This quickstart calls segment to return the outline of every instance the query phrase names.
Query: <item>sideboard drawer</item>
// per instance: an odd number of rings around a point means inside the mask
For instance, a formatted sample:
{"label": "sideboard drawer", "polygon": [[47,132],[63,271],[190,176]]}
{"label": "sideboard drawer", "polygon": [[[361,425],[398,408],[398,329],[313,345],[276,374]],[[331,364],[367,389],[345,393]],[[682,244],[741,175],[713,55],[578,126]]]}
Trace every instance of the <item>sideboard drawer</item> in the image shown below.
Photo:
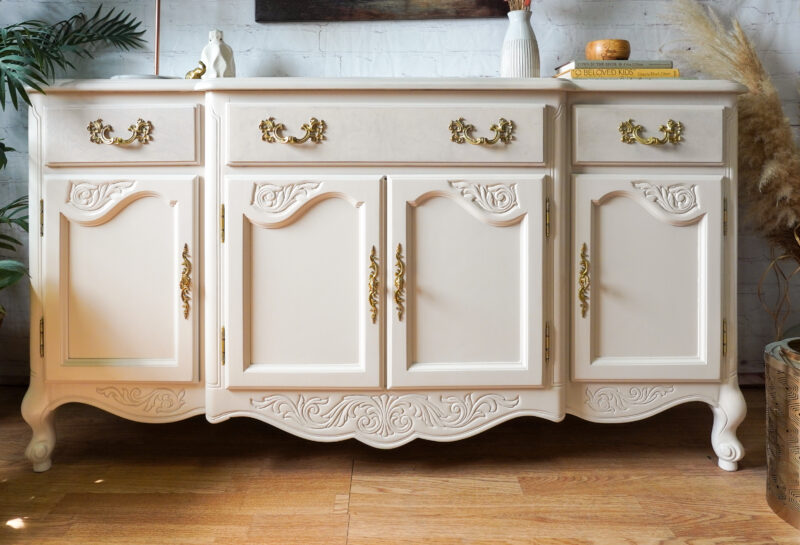
{"label": "sideboard drawer", "polygon": [[199,165],[199,108],[197,104],[157,105],[148,103],[139,105],[110,106],[106,104],[91,105],[46,107],[44,113],[44,161],[49,166],[84,165],[121,165],[138,164],[161,165]]}
{"label": "sideboard drawer", "polygon": [[721,164],[724,159],[724,108],[720,106],[666,106],[578,105],[573,108],[573,156],[575,164],[632,163],[708,164]]}
{"label": "sideboard drawer", "polygon": [[490,164],[507,163],[543,164],[545,160],[544,141],[544,105],[508,104],[488,107],[484,105],[442,105],[372,104],[362,105],[340,104],[230,103],[227,109],[227,164],[232,165],[254,165],[272,163],[430,163]]}

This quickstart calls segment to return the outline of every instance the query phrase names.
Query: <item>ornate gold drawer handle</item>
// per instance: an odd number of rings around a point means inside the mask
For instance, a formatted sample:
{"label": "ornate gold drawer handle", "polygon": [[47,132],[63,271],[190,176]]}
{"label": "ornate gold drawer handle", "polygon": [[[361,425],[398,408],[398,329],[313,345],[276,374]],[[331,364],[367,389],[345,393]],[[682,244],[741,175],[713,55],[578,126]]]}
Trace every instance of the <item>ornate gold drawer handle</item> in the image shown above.
{"label": "ornate gold drawer handle", "polygon": [[371,252],[369,257],[370,263],[369,267],[368,288],[368,301],[371,313],[371,319],[373,324],[377,322],[378,311],[379,291],[380,284],[379,277],[379,265],[375,246],[372,246]]}
{"label": "ornate gold drawer handle", "polygon": [[144,145],[151,141],[151,133],[153,129],[152,123],[139,118],[135,123],[127,128],[131,133],[130,138],[124,139],[121,137],[112,137],[108,135],[113,129],[111,125],[104,125],[102,119],[98,118],[96,121],[92,121],[88,124],[87,129],[90,134],[90,141],[97,144],[119,145],[122,146],[129,145],[137,141]]}
{"label": "ornate gold drawer handle", "polygon": [[394,298],[396,305],[398,320],[402,322],[405,309],[404,302],[405,304],[405,272],[406,270],[403,258],[402,249],[402,244],[398,244],[395,257],[396,257],[396,261],[394,285],[395,287],[394,294]]}
{"label": "ornate gold drawer handle", "polygon": [[191,262],[189,259],[189,251],[188,244],[185,244],[183,249],[182,256],[183,261],[182,266],[182,272],[179,285],[181,299],[182,303],[184,318],[188,319],[190,314],[191,286],[191,277],[192,267]]}
{"label": "ornate gold drawer handle", "polygon": [[670,119],[666,125],[661,125],[658,130],[665,135],[661,138],[652,137],[646,138],[642,137],[640,132],[644,130],[643,125],[634,125],[634,120],[630,119],[621,123],[619,127],[619,131],[622,135],[621,140],[624,143],[633,144],[637,143],[654,146],[668,144],[677,144],[683,140],[682,136],[684,128],[683,124]]}
{"label": "ornate gold drawer handle", "polygon": [[300,138],[292,136],[283,136],[281,132],[287,129],[283,123],[276,123],[274,117],[270,117],[260,122],[259,127],[262,133],[262,140],[269,143],[298,144],[302,144],[309,140],[314,143],[321,143],[325,138],[324,134],[327,127],[325,121],[312,117],[309,122],[302,125],[301,129],[305,131],[305,135]]}
{"label": "ornate gold drawer handle", "polygon": [[590,273],[590,263],[588,259],[588,248],[586,242],[582,246],[580,257],[581,257],[578,281],[579,288],[578,295],[579,301],[580,299],[582,317],[585,318],[589,308]]}
{"label": "ornate gold drawer handle", "polygon": [[484,137],[474,138],[471,133],[476,129],[473,125],[466,123],[463,117],[451,122],[449,129],[451,132],[451,141],[459,144],[468,143],[475,145],[493,145],[499,142],[506,144],[510,143],[513,138],[513,134],[515,127],[514,122],[501,118],[498,123],[491,126],[490,130],[496,134],[491,140]]}

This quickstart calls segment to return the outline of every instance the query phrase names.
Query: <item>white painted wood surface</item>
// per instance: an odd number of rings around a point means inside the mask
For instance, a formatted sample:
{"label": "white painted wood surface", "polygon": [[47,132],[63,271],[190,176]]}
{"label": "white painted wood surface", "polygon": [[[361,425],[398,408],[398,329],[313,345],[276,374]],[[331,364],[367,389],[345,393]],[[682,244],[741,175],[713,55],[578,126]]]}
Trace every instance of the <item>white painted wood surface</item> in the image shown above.
{"label": "white painted wood surface", "polygon": [[[388,362],[388,387],[487,387],[537,386],[542,384],[544,363],[544,323],[547,319],[543,275],[550,265],[545,254],[544,214],[547,185],[544,176],[516,175],[480,175],[453,172],[445,175],[390,176],[388,191],[387,245],[390,299]],[[393,297],[393,282],[398,244],[402,250],[406,286],[402,320]]]}
{"label": "white painted wood surface", "polygon": [[[307,112],[322,103],[345,104],[369,126],[383,127],[375,139],[349,141],[376,155],[374,161],[313,162],[235,163],[227,162],[228,142],[241,134],[226,105],[252,100],[254,81],[201,94],[178,81],[171,93],[160,81],[157,94],[189,108],[204,100],[205,122],[191,138],[205,142],[203,165],[48,166],[42,158],[43,111],[77,101],[129,102],[131,94],[85,89],[34,97],[29,138],[35,150],[30,189],[33,217],[44,206],[44,231],[32,223],[32,340],[44,316],[44,357],[35,339],[31,344],[31,383],[22,411],[35,432],[27,452],[37,471],[49,468],[54,442],[52,411],[60,404],[79,400],[143,422],[167,421],[203,412],[212,423],[236,416],[254,417],[311,440],[332,441],[351,437],[387,449],[419,437],[440,440],[462,439],[515,416],[532,415],[558,420],[568,413],[596,421],[621,422],[644,418],[683,401],[703,401],[711,406],[715,419],[711,437],[721,468],[733,470],[744,452],[734,433],[745,411],[736,376],[735,244],[723,232],[723,197],[730,199],[727,230],[736,232],[735,198],[725,187],[735,183],[735,94],[739,88],[724,82],[686,82],[680,93],[671,81],[660,93],[654,82],[631,82],[623,94],[590,84],[554,89],[551,83],[480,82],[468,93],[469,81],[417,81],[418,90],[384,80],[337,82],[347,88],[314,90],[310,81],[293,90],[267,79],[258,100],[265,104],[269,85],[278,85],[268,100]],[[572,165],[575,125],[568,122],[574,106],[603,105],[615,110],[631,104],[660,111],[687,111],[697,107],[725,111],[713,140],[726,143],[722,160],[670,164],[634,156],[610,165]],[[520,161],[478,165],[457,157],[441,164],[395,162],[407,145],[419,151],[421,145],[383,122],[387,110],[360,106],[383,101],[419,113],[434,98],[449,112],[523,103],[520,134],[541,134],[542,145],[507,144]],[[583,240],[589,246],[591,318],[582,322],[575,278]],[[194,258],[191,321],[183,318],[179,286],[182,240]],[[404,320],[398,318],[394,289],[398,243],[405,266]],[[111,332],[97,340],[86,329],[94,322]],[[173,366],[156,366],[176,343]],[[127,291],[120,297],[107,294],[121,279]],[[121,252],[110,268],[91,266]],[[156,326],[151,343],[135,335]],[[125,320],[135,323],[136,334],[125,335]],[[203,357],[184,358],[186,345]],[[95,184],[76,194],[75,183]],[[609,149],[620,142],[607,136]]]}
{"label": "white painted wood surface", "polygon": [[[197,229],[198,179],[190,175],[144,175],[120,176],[77,173],[73,175],[46,176],[42,182],[46,232],[43,238],[44,322],[47,327],[44,335],[45,372],[48,381],[192,381],[198,378],[199,257]],[[188,316],[184,316],[184,304],[180,284],[184,268],[183,253],[186,245],[189,264]]]}
{"label": "white painted wood surface", "polygon": [[288,387],[380,387],[382,356],[381,352],[383,301],[378,290],[374,322],[368,298],[370,256],[373,249],[379,267],[383,266],[381,234],[382,180],[377,175],[305,175],[299,174],[286,176],[227,176],[224,181],[226,228],[223,259],[226,279],[222,295],[227,336],[226,368],[228,385],[239,388]]}
{"label": "white painted wood surface", "polygon": [[[181,164],[185,165],[200,164],[198,141],[200,112],[196,105],[171,105],[159,104],[157,99],[136,95],[129,98],[130,102],[121,97],[114,105],[83,103],[44,110],[44,155],[47,166],[63,166],[80,164],[85,166],[138,164],[147,165]],[[137,142],[124,146],[98,144],[91,141],[85,126],[99,119],[112,128],[106,136],[127,139],[133,134],[127,129],[141,119],[152,124],[151,139],[146,143]]]}
{"label": "white painted wood surface", "polygon": [[[474,106],[467,104],[452,105],[440,100],[438,104],[377,103],[341,104],[322,102],[301,105],[285,104],[265,96],[262,103],[235,103],[228,106],[229,140],[227,144],[227,163],[232,166],[277,163],[460,163],[529,163],[540,164],[544,162],[544,104],[506,104]],[[286,126],[285,136],[303,137],[305,132],[299,128],[313,118],[324,121],[326,126],[324,140],[317,143],[307,142],[303,145],[289,146],[262,141],[259,122],[272,117]],[[473,137],[493,138],[496,134],[489,129],[503,118],[516,120],[513,141],[495,146],[479,147],[451,141],[450,124],[460,118],[474,127]]]}
{"label": "white painted wood surface", "polygon": [[574,248],[573,280],[576,284],[580,272],[582,247],[586,243],[590,286],[585,316],[577,297],[573,306],[573,379],[582,381],[603,380],[721,380],[722,302],[723,179],[715,176],[684,175],[638,176],[635,172],[615,175],[576,175],[573,180]]}

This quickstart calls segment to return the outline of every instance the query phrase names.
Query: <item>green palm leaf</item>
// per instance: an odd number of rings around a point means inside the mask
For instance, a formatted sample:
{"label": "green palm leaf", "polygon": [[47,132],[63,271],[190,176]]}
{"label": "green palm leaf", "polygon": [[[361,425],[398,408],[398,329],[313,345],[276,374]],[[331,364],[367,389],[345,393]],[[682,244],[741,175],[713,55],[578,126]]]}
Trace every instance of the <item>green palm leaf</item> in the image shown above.
{"label": "green palm leaf", "polygon": [[7,260],[0,260],[0,289],[3,289],[14,284],[27,275],[27,270],[24,264],[18,261],[5,259]]}
{"label": "green palm leaf", "polygon": [[15,109],[19,107],[20,100],[31,104],[25,88],[29,87],[41,92],[41,87],[54,77],[58,69],[75,68],[68,56],[91,57],[89,46],[96,44],[103,44],[125,50],[144,46],[142,23],[129,14],[112,9],[104,13],[101,5],[92,16],[80,14],[54,24],[32,20],[0,28],[0,108],[5,109],[6,99],[10,100]]}

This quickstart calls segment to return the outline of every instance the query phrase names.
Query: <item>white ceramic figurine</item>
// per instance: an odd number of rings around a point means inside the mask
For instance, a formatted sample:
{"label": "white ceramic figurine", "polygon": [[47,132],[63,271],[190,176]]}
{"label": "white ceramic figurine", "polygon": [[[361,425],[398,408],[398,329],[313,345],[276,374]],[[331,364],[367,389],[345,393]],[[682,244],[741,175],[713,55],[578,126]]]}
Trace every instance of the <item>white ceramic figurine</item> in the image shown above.
{"label": "white ceramic figurine", "polygon": [[204,48],[201,55],[201,61],[206,65],[206,72],[202,75],[202,79],[229,77],[235,77],[235,67],[232,48],[223,41],[223,32],[219,30],[214,30],[209,32],[209,42]]}

